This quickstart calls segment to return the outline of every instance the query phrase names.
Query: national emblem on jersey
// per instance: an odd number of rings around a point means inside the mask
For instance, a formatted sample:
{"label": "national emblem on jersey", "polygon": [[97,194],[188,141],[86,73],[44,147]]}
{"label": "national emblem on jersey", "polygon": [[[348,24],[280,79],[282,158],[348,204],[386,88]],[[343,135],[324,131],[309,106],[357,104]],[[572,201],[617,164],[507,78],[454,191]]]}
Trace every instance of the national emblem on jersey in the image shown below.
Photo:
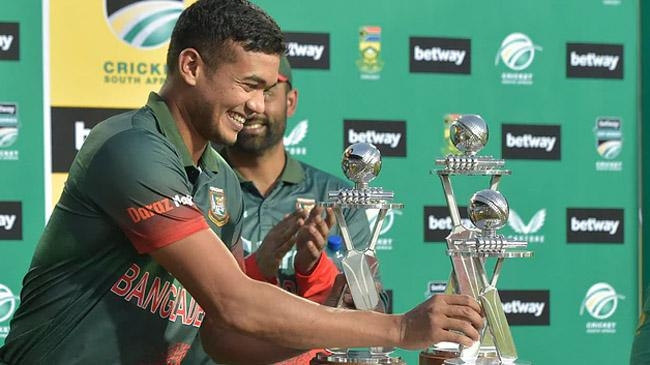
{"label": "national emblem on jersey", "polygon": [[314,208],[316,203],[314,199],[301,198],[297,198],[296,201],[296,208],[305,210],[308,213]]}
{"label": "national emblem on jersey", "polygon": [[210,210],[208,215],[211,221],[215,223],[218,227],[222,227],[229,221],[229,217],[228,213],[226,209],[226,199],[224,190],[214,187],[210,187],[209,193],[210,203]]}

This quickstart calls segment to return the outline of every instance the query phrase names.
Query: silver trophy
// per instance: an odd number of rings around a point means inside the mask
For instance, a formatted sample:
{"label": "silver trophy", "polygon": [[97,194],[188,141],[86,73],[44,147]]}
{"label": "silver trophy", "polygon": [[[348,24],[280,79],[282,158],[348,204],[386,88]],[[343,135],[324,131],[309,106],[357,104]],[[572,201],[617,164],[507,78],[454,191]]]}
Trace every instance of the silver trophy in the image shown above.
{"label": "silver trophy", "polygon": [[[375,247],[388,210],[402,208],[403,204],[390,202],[393,198],[394,194],[379,187],[369,187],[369,182],[376,178],[381,169],[381,154],[374,145],[366,143],[356,143],[345,149],[342,159],[342,168],[347,178],[355,184],[354,188],[328,192],[328,202],[319,202],[319,205],[333,208],[346,251],[341,263],[346,282],[356,308],[362,310],[379,310],[383,304],[380,300],[378,273],[379,264],[376,256]],[[391,357],[394,348],[372,347],[370,348],[346,348],[329,349],[330,353],[321,353],[311,360],[310,364],[381,364],[402,365],[406,364],[398,357]],[[368,242],[353,243],[348,228],[343,209],[378,209],[378,214]],[[343,290],[337,304],[342,305]]]}
{"label": "silver trophy", "polygon": [[[434,171],[441,179],[452,221],[453,227],[447,238],[447,253],[450,257],[453,269],[447,288],[447,292],[469,295],[481,303],[486,317],[486,322],[479,341],[469,348],[447,343],[436,344],[420,354],[420,364],[452,364],[479,364],[483,365],[510,364],[531,364],[519,360],[515,345],[496,286],[504,259],[532,257],[533,253],[527,250],[527,241],[509,240],[496,232],[506,224],[509,213],[508,202],[498,190],[498,185],[502,176],[511,174],[509,170],[503,169],[506,161],[488,156],[477,155],[488,141],[488,126],[480,116],[468,114],[461,116],[449,126],[451,143],[462,153],[458,155],[448,155],[445,159],[436,159],[436,164],[443,167]],[[490,176],[489,189],[477,191],[471,198],[468,207],[468,215],[474,227],[466,227],[462,224],[458,206],[450,180],[453,175],[464,176]],[[486,273],[486,261],[491,258],[496,259],[491,278]]]}

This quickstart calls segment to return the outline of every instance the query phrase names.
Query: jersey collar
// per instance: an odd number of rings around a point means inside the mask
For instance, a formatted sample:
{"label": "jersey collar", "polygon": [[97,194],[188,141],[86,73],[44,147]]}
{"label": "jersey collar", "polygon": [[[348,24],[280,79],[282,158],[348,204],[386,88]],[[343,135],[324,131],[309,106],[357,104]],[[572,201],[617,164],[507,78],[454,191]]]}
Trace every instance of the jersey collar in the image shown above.
{"label": "jersey collar", "polygon": [[[189,154],[187,147],[183,141],[173,118],[164,100],[156,92],[150,92],[147,105],[153,112],[158,122],[158,124],[162,132],[167,138],[176,148],[179,152],[183,161],[184,167],[195,167],[193,162]],[[218,172],[218,162],[221,157],[217,155],[216,151],[208,144],[199,161],[202,168],[210,170],[214,172]]]}

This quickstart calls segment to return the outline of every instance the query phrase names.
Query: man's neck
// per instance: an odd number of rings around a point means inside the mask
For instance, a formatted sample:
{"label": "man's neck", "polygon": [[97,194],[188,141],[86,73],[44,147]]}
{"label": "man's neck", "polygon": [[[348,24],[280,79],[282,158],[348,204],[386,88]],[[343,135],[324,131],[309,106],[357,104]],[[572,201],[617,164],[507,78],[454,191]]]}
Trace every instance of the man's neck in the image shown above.
{"label": "man's neck", "polygon": [[286,156],[283,144],[279,143],[261,154],[250,154],[234,148],[227,148],[227,153],[228,159],[232,167],[238,171],[246,180],[250,180],[258,190],[262,196],[267,196],[277,184],[286,164]]}
{"label": "man's neck", "polygon": [[159,93],[159,94],[164,100],[173,118],[183,141],[187,148],[192,160],[196,166],[198,166],[198,162],[204,151],[208,143],[194,128],[190,121],[187,111],[182,108],[183,103],[181,102],[180,95],[173,93],[169,87],[165,83]]}

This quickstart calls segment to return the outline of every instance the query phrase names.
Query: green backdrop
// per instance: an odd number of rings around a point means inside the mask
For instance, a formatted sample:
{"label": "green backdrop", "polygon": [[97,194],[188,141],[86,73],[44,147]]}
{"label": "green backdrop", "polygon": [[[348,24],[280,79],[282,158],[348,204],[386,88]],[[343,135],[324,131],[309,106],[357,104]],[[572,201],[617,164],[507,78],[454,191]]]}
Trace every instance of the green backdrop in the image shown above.
{"label": "green backdrop", "polygon": [[[530,240],[535,258],[506,261],[499,284],[521,358],[537,364],[574,363],[626,363],[638,312],[639,183],[640,75],[639,1],[600,0],[520,2],[512,0],[490,3],[462,0],[410,1],[276,1],[256,1],[287,31],[296,86],[300,92],[297,115],[288,122],[287,149],[296,157],[342,176],[339,156],[351,137],[375,140],[384,154],[383,171],[373,184],[395,192],[395,200],[406,204],[404,209],[391,215],[378,245],[385,287],[392,292],[394,312],[406,311],[433,293],[444,289],[451,268],[443,243],[446,205],[438,177],[431,174],[435,159],[448,151],[444,119],[455,113],[480,113],[489,124],[491,135],[483,154],[507,156],[512,175],[504,178],[500,188],[510,203],[512,221],[500,233]],[[0,342],[5,336],[23,276],[45,220],[46,177],[50,173],[49,116],[42,112],[50,109],[43,84],[43,52],[41,2],[4,4],[0,20],[0,40],[19,23],[19,58],[0,47],[0,132],[10,134],[17,125],[18,139],[0,147],[0,205]],[[472,193],[488,186],[485,178],[458,178],[453,181],[460,205],[465,206]],[[409,364],[417,364],[417,352],[399,351]],[[533,305],[543,305],[543,311],[527,313]],[[94,52],[91,46],[78,45],[86,52]],[[14,215],[14,227],[4,230]],[[11,105],[17,105],[17,113],[11,114]]]}

